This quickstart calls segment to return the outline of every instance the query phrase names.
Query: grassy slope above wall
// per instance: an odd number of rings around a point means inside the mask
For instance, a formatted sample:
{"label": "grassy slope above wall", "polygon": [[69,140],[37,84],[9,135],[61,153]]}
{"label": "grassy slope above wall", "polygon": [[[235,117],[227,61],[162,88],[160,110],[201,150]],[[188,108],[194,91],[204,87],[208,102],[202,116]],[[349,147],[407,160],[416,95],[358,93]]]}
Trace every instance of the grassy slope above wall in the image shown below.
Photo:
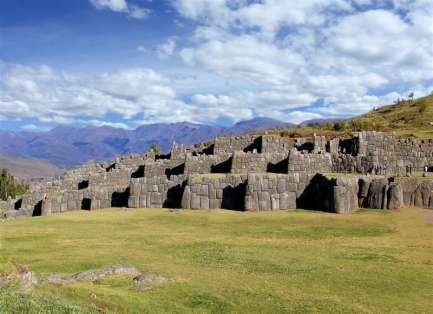
{"label": "grassy slope above wall", "polygon": [[413,101],[405,101],[398,104],[385,106],[369,112],[363,115],[335,123],[321,123],[309,126],[304,126],[285,129],[279,129],[269,130],[265,132],[256,132],[256,134],[279,134],[293,136],[293,137],[300,136],[308,137],[316,133],[320,135],[327,135],[332,137],[341,136],[350,136],[351,133],[356,131],[371,130],[387,132],[395,132],[396,135],[402,137],[415,136],[419,138],[433,138],[433,99],[433,94]]}
{"label": "grassy slope above wall", "polygon": [[174,278],[177,282],[155,286],[148,292],[136,292],[128,278],[118,277],[99,280],[95,283],[83,282],[61,286],[49,285],[38,286],[30,296],[24,294],[24,299],[13,289],[0,288],[0,312],[24,312],[31,307],[47,313],[51,303],[53,312],[81,308],[82,313],[95,308],[108,312],[154,313],[159,312],[200,313],[212,312],[265,313],[295,312],[362,313],[428,313],[433,307],[433,225],[426,224],[425,211],[417,209],[407,209],[400,212],[364,211],[350,215],[337,215],[307,211],[246,213],[226,211],[187,211],[172,213],[162,209],[133,210],[103,210],[92,212],[69,212],[65,214],[4,222],[0,224],[0,271],[10,269],[11,260],[28,265],[34,272],[65,274],[118,263],[129,263],[144,271]]}
{"label": "grassy slope above wall", "polygon": [[406,101],[396,105],[385,106],[353,119],[348,120],[346,127],[349,128],[352,126],[359,129],[374,129],[380,131],[388,131],[395,132],[399,135],[404,136],[413,134],[418,137],[423,138],[428,137],[433,138],[433,108],[433,95],[432,95],[411,101]]}

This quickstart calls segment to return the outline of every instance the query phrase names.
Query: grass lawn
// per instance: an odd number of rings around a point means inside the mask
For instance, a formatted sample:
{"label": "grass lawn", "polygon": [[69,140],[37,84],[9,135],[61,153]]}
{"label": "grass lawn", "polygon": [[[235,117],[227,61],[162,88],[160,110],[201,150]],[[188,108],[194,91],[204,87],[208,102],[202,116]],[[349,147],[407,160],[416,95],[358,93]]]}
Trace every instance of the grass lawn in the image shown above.
{"label": "grass lawn", "polygon": [[10,270],[12,260],[24,264],[37,273],[71,274],[78,271],[121,263],[129,263],[144,272],[151,272],[176,279],[173,283],[154,285],[150,291],[136,292],[129,278],[120,276],[99,280],[93,283],[83,282],[59,286],[51,284],[38,285],[30,295],[10,286],[0,288],[0,312],[69,313],[95,312],[146,313],[164,312],[177,313],[319,313],[431,313],[433,308],[433,225],[427,223],[422,209],[406,209],[399,212],[363,211],[350,215],[338,215],[307,211],[246,213],[230,211],[194,211],[170,212],[164,209],[144,209],[134,210],[110,209],[91,212],[72,212],[46,217],[0,222],[0,271]]}

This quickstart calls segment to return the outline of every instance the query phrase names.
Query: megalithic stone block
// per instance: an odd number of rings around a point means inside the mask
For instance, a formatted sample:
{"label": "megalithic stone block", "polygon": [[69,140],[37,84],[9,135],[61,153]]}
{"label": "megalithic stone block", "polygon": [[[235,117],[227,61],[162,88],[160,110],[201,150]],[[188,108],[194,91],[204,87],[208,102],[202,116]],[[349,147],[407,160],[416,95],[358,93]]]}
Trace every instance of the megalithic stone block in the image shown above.
{"label": "megalithic stone block", "polygon": [[138,208],[139,206],[139,197],[137,196],[130,196],[128,199],[128,207],[133,208]]}
{"label": "megalithic stone block", "polygon": [[334,186],[333,188],[334,208],[334,212],[342,214],[342,213],[346,213],[350,212],[349,204],[348,199],[348,192],[346,187],[344,186]]}
{"label": "megalithic stone block", "polygon": [[181,203],[181,207],[184,209],[188,209],[191,208],[191,195],[190,186],[187,185],[184,190],[182,197]]}
{"label": "megalithic stone block", "polygon": [[388,194],[388,201],[387,208],[391,210],[396,210],[400,208],[403,204],[403,193],[402,188],[400,184],[394,182],[389,185]]}
{"label": "megalithic stone block", "polygon": [[191,207],[189,208],[194,209],[200,209],[201,204],[200,202],[201,200],[199,195],[198,194],[192,193],[191,198]]}

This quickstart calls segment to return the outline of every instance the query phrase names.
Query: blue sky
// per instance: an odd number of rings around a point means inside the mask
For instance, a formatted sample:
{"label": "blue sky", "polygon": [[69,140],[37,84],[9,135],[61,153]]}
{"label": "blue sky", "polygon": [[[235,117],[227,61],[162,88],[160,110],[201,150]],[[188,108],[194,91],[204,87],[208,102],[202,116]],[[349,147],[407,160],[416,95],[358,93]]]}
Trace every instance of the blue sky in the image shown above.
{"label": "blue sky", "polygon": [[413,90],[418,97],[430,93],[433,87],[433,0],[311,0],[305,1],[269,0],[1,0],[0,5],[0,128],[15,130],[46,130],[59,125],[108,125],[130,129],[146,123],[186,121],[200,123],[230,124],[241,120],[264,116],[295,123],[314,118],[346,117],[362,113],[406,95]]}

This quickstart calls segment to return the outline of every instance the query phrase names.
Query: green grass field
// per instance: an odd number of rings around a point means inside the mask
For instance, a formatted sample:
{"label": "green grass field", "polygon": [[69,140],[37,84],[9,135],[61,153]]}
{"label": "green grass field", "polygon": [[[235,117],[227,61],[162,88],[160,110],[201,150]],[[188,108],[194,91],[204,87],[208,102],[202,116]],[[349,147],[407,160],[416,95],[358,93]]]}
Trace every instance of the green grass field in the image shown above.
{"label": "green grass field", "polygon": [[132,210],[112,209],[92,212],[73,212],[46,217],[0,222],[0,271],[11,271],[13,262],[25,264],[38,273],[70,274],[78,271],[121,263],[130,263],[142,271],[155,273],[176,279],[173,283],[154,285],[150,291],[137,292],[128,277],[115,277],[99,280],[93,283],[85,282],[63,285],[44,284],[35,287],[31,293],[22,292],[15,286],[0,287],[0,313],[86,313],[90,312],[139,313],[167,312],[172,313],[315,313],[431,313],[433,308],[433,225],[427,223],[422,209],[406,209],[399,212],[363,211],[350,215],[338,215],[307,211],[246,213],[227,211],[193,211],[171,212],[164,209],[150,209]]}

